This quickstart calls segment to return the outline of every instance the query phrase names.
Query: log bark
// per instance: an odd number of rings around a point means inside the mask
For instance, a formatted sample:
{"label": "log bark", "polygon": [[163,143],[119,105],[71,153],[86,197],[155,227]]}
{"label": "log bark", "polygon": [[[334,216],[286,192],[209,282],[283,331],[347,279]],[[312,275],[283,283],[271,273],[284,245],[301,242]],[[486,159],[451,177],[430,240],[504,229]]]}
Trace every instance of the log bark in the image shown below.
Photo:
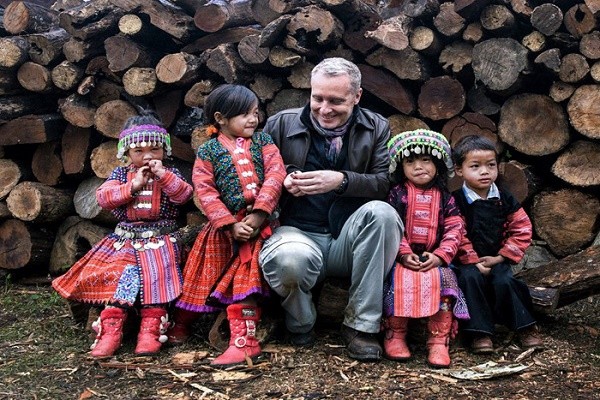
{"label": "log bark", "polygon": [[585,34],[589,33],[597,27],[596,17],[585,4],[575,4],[564,14],[564,25],[567,30],[574,38],[579,39]]}
{"label": "log bark", "polygon": [[575,86],[561,81],[554,81],[549,90],[549,95],[555,102],[559,103],[564,101],[570,98],[573,93],[575,92],[576,88]]}
{"label": "log bark", "polygon": [[187,14],[184,10],[169,2],[164,1],[142,0],[110,0],[111,3],[120,8],[126,13],[140,13],[146,15],[149,19],[151,24],[161,30],[167,33],[180,42],[185,42],[195,39],[198,35],[193,18]]}
{"label": "log bark", "polygon": [[204,99],[217,85],[216,83],[210,80],[203,80],[196,83],[185,93],[184,100],[184,104],[189,107],[202,107],[204,104]]}
{"label": "log bark", "polygon": [[[197,53],[217,47],[219,45],[231,43],[237,43],[243,41],[244,38],[254,35],[260,34],[260,29],[256,26],[242,26],[238,27],[234,27],[206,35],[185,46],[181,50],[182,52],[191,53]],[[265,51],[269,49],[261,49]]]}
{"label": "log bark", "polygon": [[290,108],[303,107],[309,100],[310,93],[307,91],[295,89],[282,89],[277,93],[273,99],[267,106],[267,115],[273,115],[279,111]]}
{"label": "log bark", "polygon": [[73,212],[73,193],[65,189],[58,189],[42,184],[44,183],[27,181],[20,183],[14,187],[7,198],[7,204],[10,211],[15,218],[36,224],[57,222],[63,219],[68,215]]}
{"label": "log bark", "polygon": [[500,92],[507,91],[514,88],[518,83],[521,73],[528,69],[527,49],[514,39],[510,38],[497,38],[493,39],[489,39],[475,45],[472,54],[473,59],[472,64],[476,79],[480,80],[491,90]]}
{"label": "log bark", "polygon": [[400,79],[404,79],[416,81],[424,81],[430,78],[431,72],[431,67],[424,56],[410,48],[405,49],[400,51],[396,51],[381,47],[368,56],[366,60],[368,64],[377,67],[383,67],[391,72]]}
{"label": "log bark", "polygon": [[404,14],[399,15],[385,20],[373,30],[365,32],[365,37],[372,39],[381,45],[393,50],[404,50],[409,44],[409,36],[412,26],[413,18],[410,17]]}
{"label": "log bark", "polygon": [[410,90],[405,87],[400,80],[390,73],[364,64],[358,65],[362,75],[362,87],[371,93],[401,112],[408,115],[413,113],[416,107],[414,98]]}
{"label": "log bark", "polygon": [[53,109],[53,105],[48,102],[44,97],[38,95],[26,94],[27,95],[5,96],[0,97],[0,120],[5,121],[9,121],[22,116],[36,112],[48,112]]}
{"label": "log bark", "polygon": [[0,224],[0,263],[4,269],[15,270],[26,266],[35,268],[39,268],[43,271],[47,266],[52,246],[52,240],[53,234],[46,229],[41,228],[26,224],[18,219],[8,219]]}
{"label": "log bark", "polygon": [[18,164],[13,161],[9,159],[0,159],[0,171],[3,171],[0,175],[0,200],[5,199],[10,192],[19,182],[23,178],[23,173],[22,169]]}
{"label": "log bark", "polygon": [[587,187],[600,185],[600,171],[598,167],[600,164],[600,144],[586,140],[580,140],[570,144],[568,148],[558,157],[552,166],[551,170],[554,175],[566,182],[577,187]]}
{"label": "log bark", "polygon": [[[287,79],[293,88],[298,89],[310,89],[311,72],[315,65],[311,63],[307,62],[303,62],[296,65],[291,69],[290,74]],[[363,79],[363,84],[365,82]]]}
{"label": "log bark", "polygon": [[124,90],[131,95],[141,97],[156,94],[159,90],[160,85],[156,76],[156,72],[154,68],[150,68],[132,67],[125,72],[122,78]]}
{"label": "log bark", "polygon": [[436,29],[443,35],[450,38],[458,36],[463,30],[466,24],[466,20],[461,16],[455,12],[454,5],[452,2],[441,3],[439,13],[434,17],[433,22]]}
{"label": "log bark", "polygon": [[71,62],[76,63],[83,61],[103,53],[103,38],[92,38],[85,41],[71,37],[63,46],[63,53],[66,59]]}
{"label": "log bark", "polygon": [[56,234],[50,255],[49,264],[49,272],[53,275],[58,275],[65,272],[77,261],[82,257],[98,242],[105,236],[109,234],[111,229],[96,225],[89,221],[76,216],[68,216],[60,226]]}
{"label": "log bark", "polygon": [[59,28],[46,32],[28,35],[28,40],[30,45],[29,52],[30,59],[34,62],[46,66],[53,64],[63,57],[62,50],[63,46],[69,38],[69,34],[63,29]]}
{"label": "log bark", "polygon": [[58,88],[65,91],[69,91],[75,88],[83,78],[84,73],[83,69],[76,64],[66,60],[55,66],[51,71],[51,78],[54,85]]}
{"label": "log bark", "polygon": [[330,12],[316,6],[308,6],[297,12],[291,19],[287,25],[287,35],[284,40],[284,46],[300,54],[305,55],[315,54],[315,49],[321,49],[332,48],[340,42],[344,32],[344,27],[342,22]]}
{"label": "log bark", "polygon": [[448,75],[457,77],[468,74],[472,77],[472,68],[471,70],[473,46],[465,42],[455,41],[442,50],[439,56],[439,63],[445,72],[449,73]]}
{"label": "log bark", "polygon": [[600,293],[600,246],[593,246],[583,251],[549,263],[540,267],[523,271],[517,275],[526,281],[530,286],[557,289],[559,293],[557,307],[562,307],[577,301],[588,297]]}
{"label": "log bark", "polygon": [[8,70],[4,70],[0,69],[0,96],[5,97],[9,95],[14,95],[23,92],[23,88],[21,87],[15,74]]}
{"label": "log bark", "polygon": [[61,158],[63,162],[63,169],[66,175],[77,175],[86,173],[90,168],[90,156],[92,148],[96,145],[97,136],[93,135],[91,128],[83,128],[72,125],[68,125],[63,134],[61,140]]}
{"label": "log bark", "polygon": [[117,150],[117,140],[111,140],[101,144],[93,149],[90,157],[92,170],[97,177],[104,179],[108,178],[114,169],[122,163],[116,158]]}
{"label": "log bark", "polygon": [[[132,105],[125,101],[121,100],[113,100],[104,103],[97,109],[94,118],[94,124],[97,130],[106,137],[118,139],[120,133],[124,125],[128,118],[137,115],[137,111]],[[116,155],[116,150],[114,154]]]}
{"label": "log bark", "polygon": [[135,14],[125,14],[119,19],[118,24],[119,32],[130,39],[146,47],[165,52],[176,52],[179,47],[179,43],[173,39],[170,35],[151,24],[148,16],[144,14],[137,15]]}
{"label": "log bark", "polygon": [[580,53],[588,59],[592,60],[596,60],[600,59],[600,31],[594,31],[587,34],[583,35],[580,41],[579,47]]}
{"label": "log bark", "polygon": [[77,94],[73,94],[68,97],[59,103],[59,109],[63,117],[71,124],[77,127],[84,128],[88,128],[93,126],[97,109],[91,103],[88,98]]}
{"label": "log bark", "polygon": [[245,80],[252,74],[247,65],[243,61],[237,51],[234,44],[224,44],[218,46],[212,50],[208,51],[209,55],[206,64],[207,68],[219,75],[228,83],[233,83]]}
{"label": "log bark", "polygon": [[0,38],[0,67],[7,69],[16,69],[29,59],[29,42],[24,37],[16,36],[4,37]]}
{"label": "log bark", "polygon": [[43,93],[50,92],[53,86],[50,70],[44,66],[30,61],[27,61],[19,67],[17,74],[17,78],[22,87],[32,92]]}
{"label": "log bark", "polygon": [[228,1],[222,0],[211,0],[197,10],[194,16],[194,24],[201,30],[207,32],[215,32],[225,28],[236,26],[250,25],[256,23],[252,10],[252,0],[232,0]]}
{"label": "log bark", "polygon": [[113,72],[121,72],[133,67],[147,67],[154,66],[160,57],[158,54],[124,36],[115,35],[108,38],[104,41],[104,46],[107,59],[109,63],[108,68]]}
{"label": "log bark", "polygon": [[410,31],[409,42],[411,48],[426,55],[431,56],[439,54],[442,48],[442,43],[435,31],[425,26],[418,26]]}
{"label": "log bark", "polygon": [[468,135],[475,135],[485,137],[494,143],[499,153],[502,153],[503,147],[497,135],[497,127],[493,120],[486,116],[480,113],[467,112],[452,118],[447,121],[442,128],[441,132],[448,140],[451,146],[454,147],[459,140]]}
{"label": "log bark", "polygon": [[532,27],[543,34],[547,36],[553,35],[561,27],[564,16],[561,9],[557,5],[550,3],[544,3],[534,8],[531,15],[530,20]]}
{"label": "log bark", "polygon": [[98,203],[96,199],[96,190],[105,182],[105,178],[91,177],[80,182],[73,196],[73,201],[75,210],[78,216],[84,219],[107,225],[114,225],[117,221],[110,211],[103,209]]}
{"label": "log bark", "polygon": [[63,172],[63,165],[60,153],[60,140],[56,140],[47,143],[43,143],[38,145],[33,155],[32,162],[32,171],[38,182],[50,186],[55,186],[60,183]]}
{"label": "log bark", "polygon": [[269,56],[269,49],[264,47],[260,47],[260,34],[251,34],[241,39],[238,45],[238,49],[239,54],[242,59],[246,64],[255,65],[259,65],[264,63],[268,60]]}
{"label": "log bark", "polygon": [[42,114],[40,115],[27,115],[11,120],[0,126],[0,145],[9,145],[33,143],[43,143],[60,138],[65,126],[65,122],[60,114]]}
{"label": "log bark", "polygon": [[464,107],[466,102],[466,94],[462,85],[459,81],[447,76],[438,76],[430,79],[423,84],[418,99],[418,110],[420,115],[435,121],[452,118],[460,113]]}
{"label": "log bark", "polygon": [[562,108],[547,96],[534,94],[521,94],[509,98],[502,107],[498,127],[498,132],[500,139],[521,153],[534,156],[541,156],[556,153],[565,147],[569,141],[569,129],[565,113]]}
{"label": "log bark", "polygon": [[[534,198],[531,214],[534,227],[539,237],[545,240],[550,250],[560,258],[577,252],[584,248],[592,242],[597,232],[595,224],[600,214],[600,200],[594,196],[582,192],[575,189],[568,188],[555,191],[545,191],[537,194]],[[570,206],[565,207],[566,203]]]}
{"label": "log bark", "polygon": [[39,5],[27,2],[19,1],[13,1],[5,8],[3,21],[5,30],[14,35],[25,33],[34,33],[45,32],[58,25],[58,15],[55,11]]}
{"label": "log bark", "polygon": [[203,61],[198,57],[188,53],[180,52],[179,53],[169,54],[161,59],[156,66],[156,74],[159,81],[170,84],[184,85],[193,82],[198,78],[200,69]]}
{"label": "log bark", "polygon": [[561,67],[560,50],[557,48],[553,48],[545,51],[541,53],[534,59],[534,63],[542,66],[552,73],[557,74],[560,72]]}
{"label": "log bark", "polygon": [[500,36],[507,35],[511,36],[516,29],[516,20],[513,14],[506,6],[498,4],[493,4],[484,8],[481,14],[480,19],[481,24],[484,29],[485,30],[494,36]]}
{"label": "log bark", "polygon": [[563,82],[570,83],[576,83],[584,79],[588,74],[590,70],[589,65],[585,57],[579,54],[572,53],[564,56],[561,60],[559,71],[559,77]]}
{"label": "log bark", "polygon": [[545,49],[546,45],[546,38],[543,34],[538,31],[534,31],[529,34],[523,37],[521,44],[528,49],[531,53],[538,53]]}
{"label": "log bark", "polygon": [[531,166],[523,164],[515,160],[511,160],[508,162],[504,162],[499,165],[499,183],[505,186],[515,197],[520,203],[523,203],[534,196],[541,189],[541,179],[532,170]]}
{"label": "log bark", "polygon": [[259,99],[263,102],[273,99],[277,92],[282,88],[283,84],[283,80],[280,78],[268,76],[261,74],[256,77],[253,83],[250,84],[250,88],[256,93]]}
{"label": "log bark", "polygon": [[596,139],[600,138],[600,85],[581,85],[573,94],[570,99],[567,106],[567,111],[571,125],[580,133],[585,136],[592,139]]}
{"label": "log bark", "polygon": [[59,14],[59,25],[68,32],[74,38],[83,41],[88,41],[95,38],[94,43],[100,42],[109,36],[118,33],[118,20],[124,14],[118,7],[107,0],[98,0],[91,2],[85,2],[76,7],[70,8],[64,11]]}

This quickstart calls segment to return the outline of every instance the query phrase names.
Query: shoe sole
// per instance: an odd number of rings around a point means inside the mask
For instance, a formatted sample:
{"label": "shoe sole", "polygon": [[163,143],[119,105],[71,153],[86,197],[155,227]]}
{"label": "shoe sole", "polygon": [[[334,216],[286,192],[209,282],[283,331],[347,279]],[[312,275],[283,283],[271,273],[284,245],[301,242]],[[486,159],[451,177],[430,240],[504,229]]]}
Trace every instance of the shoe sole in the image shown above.
{"label": "shoe sole", "polygon": [[477,349],[472,349],[472,353],[475,354],[489,354],[494,353],[494,349],[492,348],[481,348]]}
{"label": "shoe sole", "polygon": [[376,362],[381,360],[381,356],[379,355],[369,355],[357,354],[348,352],[348,356],[353,359],[364,362]]}

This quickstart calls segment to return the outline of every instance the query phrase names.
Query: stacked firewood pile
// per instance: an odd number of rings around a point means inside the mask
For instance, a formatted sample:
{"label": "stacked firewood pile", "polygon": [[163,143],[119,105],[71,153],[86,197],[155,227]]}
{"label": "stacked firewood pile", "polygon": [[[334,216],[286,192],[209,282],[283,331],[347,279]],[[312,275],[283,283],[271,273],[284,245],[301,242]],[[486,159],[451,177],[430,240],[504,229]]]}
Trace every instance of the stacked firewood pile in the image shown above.
{"label": "stacked firewood pile", "polygon": [[[189,175],[197,147],[204,139],[202,121],[203,99],[218,83],[245,83],[258,94],[265,117],[285,108],[301,106],[309,99],[310,69],[324,57],[340,56],[357,62],[363,74],[363,105],[390,118],[393,133],[424,126],[444,133],[453,144],[465,134],[482,134],[494,140],[506,158],[502,165],[503,179],[531,214],[537,237],[551,257],[592,260],[596,283],[599,257],[585,253],[599,230],[600,200],[600,45],[599,0],[457,0],[449,3],[436,0],[171,0],[39,0],[35,1],[0,1],[0,185],[0,269],[9,270],[29,267],[42,272],[49,264],[52,275],[62,272],[116,223],[95,201],[94,192],[116,165],[116,140],[123,122],[136,112],[135,103],[155,108],[173,136],[175,164]],[[535,281],[544,286],[565,286],[565,278],[549,272]],[[201,221],[191,205],[186,223],[191,226]],[[559,260],[545,267],[571,269]],[[590,272],[587,260],[578,280]]]}

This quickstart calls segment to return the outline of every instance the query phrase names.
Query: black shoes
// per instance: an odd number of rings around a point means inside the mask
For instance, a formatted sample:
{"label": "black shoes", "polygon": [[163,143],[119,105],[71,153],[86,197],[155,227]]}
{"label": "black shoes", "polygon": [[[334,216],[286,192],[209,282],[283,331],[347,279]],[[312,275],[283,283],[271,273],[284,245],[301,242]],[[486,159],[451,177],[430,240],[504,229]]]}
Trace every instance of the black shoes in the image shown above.
{"label": "black shoes", "polygon": [[342,325],[341,334],[347,347],[347,352],[349,357],[360,361],[378,361],[381,359],[383,351],[375,333],[369,333],[358,331],[345,325]]}
{"label": "black shoes", "polygon": [[304,333],[299,333],[287,332],[287,342],[292,345],[298,347],[309,347],[315,344],[316,339],[313,329],[308,332]]}

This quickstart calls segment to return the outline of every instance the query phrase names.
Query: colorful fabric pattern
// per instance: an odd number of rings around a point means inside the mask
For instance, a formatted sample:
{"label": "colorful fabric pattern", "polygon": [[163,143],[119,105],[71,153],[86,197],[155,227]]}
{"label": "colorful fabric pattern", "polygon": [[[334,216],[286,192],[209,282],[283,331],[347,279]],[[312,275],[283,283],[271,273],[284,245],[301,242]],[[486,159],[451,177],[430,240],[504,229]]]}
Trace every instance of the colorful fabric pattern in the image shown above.
{"label": "colorful fabric pattern", "polygon": [[[261,235],[245,243],[235,242],[227,230],[227,226],[236,222],[245,216],[249,207],[253,210],[261,210],[271,215],[276,209],[286,172],[279,151],[269,136],[263,133],[257,133],[251,138],[232,140],[221,134],[199,148],[193,171],[193,183],[203,210],[209,221],[197,238],[184,268],[184,283],[182,295],[176,305],[189,311],[206,312],[219,310],[229,304],[242,300],[252,294],[269,295],[269,288],[263,278],[258,261],[258,254],[263,243],[270,233],[269,225],[276,222],[267,220]],[[249,254],[248,259],[240,256]]]}
{"label": "colorful fabric pattern", "polygon": [[142,304],[162,304],[174,300],[181,292],[180,252],[175,219],[178,213],[176,206],[190,199],[192,194],[192,187],[184,180],[176,169],[171,169],[164,177],[153,184],[153,189],[160,190],[160,196],[151,196],[153,203],[150,208],[159,210],[156,220],[152,221],[128,219],[141,217],[132,208],[135,203],[131,194],[131,185],[127,172],[133,168],[118,167],[97,191],[97,198],[100,205],[111,210],[121,221],[115,230],[130,231],[153,231],[164,232],[160,235],[146,238],[127,238],[116,233],[109,234],[99,242],[83,257],[79,260],[63,275],[53,280],[52,285],[59,294],[68,299],[94,304],[118,303],[132,305],[138,297]]}
{"label": "colorful fabric pattern", "polygon": [[[451,195],[442,193],[438,188],[420,189],[408,181],[406,183],[393,187],[388,198],[389,203],[394,206],[405,223],[405,234],[400,246],[398,255],[420,254],[425,251],[435,253],[448,267],[456,254],[464,232],[464,223]],[[451,296],[454,301],[454,315],[458,318],[468,318],[464,297],[458,286],[455,275],[449,268],[441,267],[424,272],[411,270],[397,262],[392,271],[387,287],[384,301],[387,315],[415,318],[430,316],[439,310],[441,296]]]}
{"label": "colorful fabric pattern", "polygon": [[441,134],[437,132],[424,129],[418,129],[416,130],[403,132],[394,136],[388,141],[387,145],[390,157],[390,165],[389,170],[390,174],[394,173],[401,159],[412,155],[428,154],[439,159],[444,161],[449,171],[453,171],[453,163],[451,157],[451,148],[446,138]]}

